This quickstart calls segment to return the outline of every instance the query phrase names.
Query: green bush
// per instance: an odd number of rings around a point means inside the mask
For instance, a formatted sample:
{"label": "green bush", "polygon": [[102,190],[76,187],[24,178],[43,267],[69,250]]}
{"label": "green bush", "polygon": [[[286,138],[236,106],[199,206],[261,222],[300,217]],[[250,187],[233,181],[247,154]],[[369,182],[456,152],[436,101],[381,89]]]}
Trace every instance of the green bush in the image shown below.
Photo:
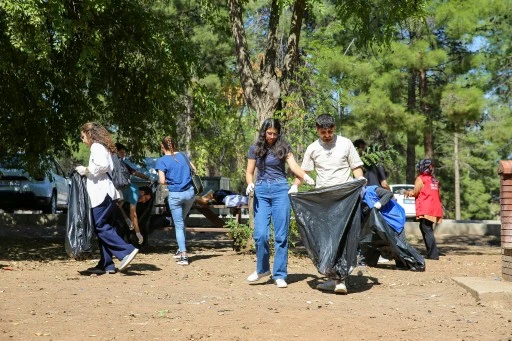
{"label": "green bush", "polygon": [[[239,223],[236,219],[231,219],[226,222],[225,227],[229,227],[229,235],[233,240],[233,249],[238,252],[243,251],[250,251],[247,248],[249,244],[249,240],[253,237],[253,231],[247,224],[243,224]],[[294,248],[297,241],[301,239],[298,231],[298,227],[294,217],[292,216],[290,220],[288,240],[289,244],[289,248]],[[273,223],[270,226],[270,238],[269,242],[271,255],[274,253],[274,232]]]}
{"label": "green bush", "polygon": [[249,239],[252,237],[253,233],[252,229],[246,224],[241,224],[235,219],[231,219],[227,221],[225,226],[229,228],[229,235],[233,240],[233,249],[238,252],[246,249],[248,244]]}

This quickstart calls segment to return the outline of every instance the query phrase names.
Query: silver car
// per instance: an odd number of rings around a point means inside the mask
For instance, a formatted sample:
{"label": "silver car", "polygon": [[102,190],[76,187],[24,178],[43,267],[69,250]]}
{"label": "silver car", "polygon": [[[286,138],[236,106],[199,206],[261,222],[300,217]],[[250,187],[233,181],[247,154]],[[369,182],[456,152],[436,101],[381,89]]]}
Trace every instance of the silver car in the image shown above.
{"label": "silver car", "polygon": [[395,185],[390,185],[390,187],[398,204],[404,208],[406,214],[406,218],[416,218],[415,203],[415,197],[410,197],[406,198],[404,194],[406,191],[414,189],[414,185],[410,184],[393,184]]}
{"label": "silver car", "polygon": [[35,177],[30,176],[26,171],[15,166],[16,162],[11,159],[0,160],[0,208],[7,212],[22,209],[41,210],[45,213],[55,214],[58,210],[67,211],[70,184],[68,178],[56,160],[50,160],[50,167],[46,175]]}

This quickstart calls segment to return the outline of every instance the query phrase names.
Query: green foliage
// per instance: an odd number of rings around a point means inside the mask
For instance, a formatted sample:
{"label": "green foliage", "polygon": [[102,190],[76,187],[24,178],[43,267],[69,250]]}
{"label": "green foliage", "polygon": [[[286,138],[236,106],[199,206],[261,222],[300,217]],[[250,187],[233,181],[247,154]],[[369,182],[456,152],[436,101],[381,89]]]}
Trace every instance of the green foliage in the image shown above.
{"label": "green foliage", "polygon": [[253,232],[251,228],[247,224],[243,224],[239,223],[236,219],[229,219],[225,226],[229,228],[229,235],[233,240],[233,249],[238,252],[246,249],[249,240],[252,236]]}
{"label": "green foliage", "polygon": [[377,145],[371,145],[366,148],[361,155],[361,159],[366,166],[377,165],[393,165],[394,161],[398,156],[398,152],[392,148],[394,147],[392,145],[385,150],[381,150],[381,146]]}
{"label": "green foliage", "polygon": [[[0,115],[0,153],[25,151],[24,166],[37,168],[42,155],[56,155],[66,169],[88,161],[88,149],[79,143],[78,128],[86,121],[95,120],[108,126],[116,139],[128,145],[134,158],[157,153],[162,134],[176,135],[180,144],[190,150],[201,175],[219,175],[231,177],[231,190],[243,192],[247,151],[259,126],[258,114],[246,105],[236,66],[227,5],[220,1],[170,1],[164,0],[112,2],[102,0],[87,2],[5,0],[0,2]],[[499,185],[496,169],[498,160],[510,158],[512,121],[511,100],[512,0],[422,1],[406,0],[308,1],[301,33],[297,72],[289,78],[288,88],[280,93],[284,108],[277,113],[299,165],[307,146],[317,138],[314,121],[318,113],[330,113],[336,118],[338,133],[353,140],[360,138],[381,147],[362,158],[367,163],[384,163],[390,174],[388,182],[404,182],[405,169],[424,157],[425,132],[432,130],[432,147],[442,188],[442,199],[449,218],[454,212],[454,179],[453,130],[458,128],[462,214],[465,218],[494,217]],[[253,75],[258,76],[267,43],[270,8],[268,2],[258,0],[253,2],[242,1]],[[275,73],[282,77],[294,1],[278,1],[279,17]],[[426,74],[426,93],[419,96],[418,70]],[[255,82],[256,90],[265,91],[264,83]],[[185,105],[185,94],[191,97],[191,109]],[[405,161],[412,149],[416,159]],[[412,92],[409,86],[412,78],[416,84]],[[182,124],[186,109],[189,120]],[[390,149],[397,152],[381,156]]]}
{"label": "green foliage", "polygon": [[193,58],[191,45],[185,30],[187,22],[181,17],[160,10],[159,1],[140,1],[118,2],[98,1],[77,4],[65,1],[34,1],[24,2],[7,0],[0,2],[0,51],[2,57],[0,68],[2,103],[0,107],[0,145],[7,151],[25,151],[27,160],[34,155],[69,155],[72,150],[67,147],[70,140],[72,149],[79,145],[78,130],[83,123],[94,120],[107,126],[133,148],[136,155],[154,143],[154,150],[158,149],[153,137],[168,127],[174,126],[174,114],[181,107],[179,99],[190,77],[189,71]]}
{"label": "green foliage", "polygon": [[290,250],[291,249],[295,248],[297,242],[300,241],[300,237],[298,225],[294,217],[292,216],[290,220],[289,230],[288,241]]}

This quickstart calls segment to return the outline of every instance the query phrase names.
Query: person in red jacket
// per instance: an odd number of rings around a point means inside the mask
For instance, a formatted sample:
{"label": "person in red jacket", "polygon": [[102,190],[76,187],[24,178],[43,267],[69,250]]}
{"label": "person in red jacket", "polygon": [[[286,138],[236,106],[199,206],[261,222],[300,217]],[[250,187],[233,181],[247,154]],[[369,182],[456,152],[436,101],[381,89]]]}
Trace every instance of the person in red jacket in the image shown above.
{"label": "person in red jacket", "polygon": [[439,252],[434,234],[433,224],[442,222],[443,212],[440,198],[439,187],[439,181],[433,176],[434,170],[434,162],[430,159],[422,159],[417,165],[418,176],[415,181],[415,188],[405,193],[405,197],[415,197],[416,217],[420,224],[420,228],[427,251],[427,259],[439,260]]}

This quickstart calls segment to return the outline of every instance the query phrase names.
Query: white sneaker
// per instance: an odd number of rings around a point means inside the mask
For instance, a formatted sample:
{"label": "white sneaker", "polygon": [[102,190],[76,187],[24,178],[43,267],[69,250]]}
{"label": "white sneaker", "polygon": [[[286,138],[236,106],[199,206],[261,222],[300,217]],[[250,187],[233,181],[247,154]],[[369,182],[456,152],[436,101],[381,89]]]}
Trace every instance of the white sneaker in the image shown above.
{"label": "white sneaker", "polygon": [[256,271],[247,277],[247,281],[251,282],[255,282],[261,279],[262,278],[270,275],[270,271],[269,271],[259,274]]}
{"label": "white sneaker", "polygon": [[139,250],[140,249],[135,248],[132,252],[124,257],[121,262],[119,266],[118,265],[118,270],[122,272],[122,270],[123,272],[126,268],[131,262],[137,254]]}
{"label": "white sneaker", "polygon": [[319,283],[316,287],[316,289],[327,291],[334,291],[336,286],[336,282],[333,280],[329,280],[329,281],[321,283]]}
{"label": "white sneaker", "polygon": [[387,259],[381,256],[379,256],[378,263],[378,264],[382,264],[390,262],[389,261],[389,259]]}
{"label": "white sneaker", "polygon": [[345,284],[344,281],[336,281],[336,286],[335,284],[334,292],[338,294],[347,294],[347,289]]}
{"label": "white sneaker", "polygon": [[286,288],[287,286],[287,284],[285,280],[280,278],[279,278],[275,280],[275,284],[276,284],[278,288]]}

